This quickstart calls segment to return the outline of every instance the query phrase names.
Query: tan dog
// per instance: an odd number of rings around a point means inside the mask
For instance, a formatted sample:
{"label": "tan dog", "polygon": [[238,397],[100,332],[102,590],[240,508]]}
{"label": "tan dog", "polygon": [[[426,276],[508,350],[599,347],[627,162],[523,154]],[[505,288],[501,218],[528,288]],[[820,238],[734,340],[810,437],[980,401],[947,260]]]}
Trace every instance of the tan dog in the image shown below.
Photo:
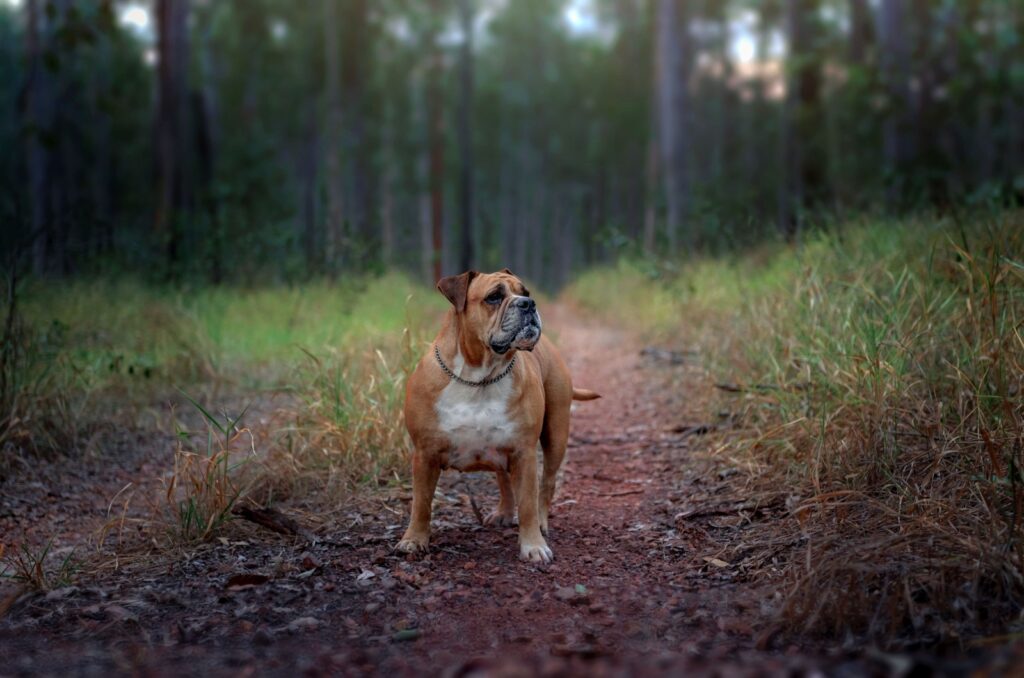
{"label": "tan dog", "polygon": [[[568,369],[553,344],[541,335],[541,321],[534,302],[521,281],[508,270],[485,275],[472,271],[440,280],[437,287],[454,305],[446,316],[441,330],[407,382],[404,418],[415,448],[413,458],[413,496],[410,524],[396,549],[413,553],[428,546],[432,501],[440,471],[449,467],[464,471],[495,471],[500,491],[499,507],[486,519],[488,524],[514,524],[518,498],[520,558],[548,562],[553,555],[544,538],[558,470],[564,457],[568,439],[571,401],[599,398],[595,392],[573,389]],[[543,474],[538,495],[536,448],[539,440],[544,454]]]}

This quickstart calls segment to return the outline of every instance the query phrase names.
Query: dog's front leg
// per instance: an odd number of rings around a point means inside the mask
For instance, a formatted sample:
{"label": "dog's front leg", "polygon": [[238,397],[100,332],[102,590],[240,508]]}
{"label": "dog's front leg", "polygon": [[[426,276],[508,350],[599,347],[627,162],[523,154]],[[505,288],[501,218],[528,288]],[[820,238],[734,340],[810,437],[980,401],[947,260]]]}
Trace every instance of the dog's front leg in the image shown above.
{"label": "dog's front leg", "polygon": [[396,548],[400,551],[412,553],[428,548],[432,502],[440,472],[440,466],[435,455],[428,455],[417,447],[413,456],[413,496],[409,526]]}
{"label": "dog's front leg", "polygon": [[553,557],[552,551],[548,546],[540,530],[538,508],[537,454],[533,447],[524,447],[517,450],[512,467],[512,480],[518,505],[520,555],[521,559],[538,562],[549,562]]}

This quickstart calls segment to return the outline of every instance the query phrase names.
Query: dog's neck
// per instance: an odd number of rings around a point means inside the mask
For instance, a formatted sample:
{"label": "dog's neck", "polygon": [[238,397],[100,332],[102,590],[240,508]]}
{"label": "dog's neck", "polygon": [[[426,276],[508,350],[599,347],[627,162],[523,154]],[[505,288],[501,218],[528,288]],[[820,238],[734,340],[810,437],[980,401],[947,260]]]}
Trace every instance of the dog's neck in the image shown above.
{"label": "dog's neck", "polygon": [[501,356],[497,354],[474,334],[464,328],[461,316],[453,311],[449,311],[436,341],[445,362],[455,375],[470,381],[478,381],[492,377],[505,368],[515,351],[510,351]]}

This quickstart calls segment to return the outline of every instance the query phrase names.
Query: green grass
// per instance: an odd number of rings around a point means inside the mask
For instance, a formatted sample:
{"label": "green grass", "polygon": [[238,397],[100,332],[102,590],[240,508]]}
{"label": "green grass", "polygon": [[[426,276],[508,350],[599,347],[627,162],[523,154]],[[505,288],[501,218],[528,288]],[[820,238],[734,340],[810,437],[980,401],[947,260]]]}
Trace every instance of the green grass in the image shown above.
{"label": "green grass", "polygon": [[295,288],[276,287],[263,289],[207,288],[185,291],[143,285],[134,280],[96,280],[29,284],[24,290],[21,311],[28,329],[37,334],[53,328],[61,334],[62,351],[92,383],[105,383],[113,376],[170,377],[183,381],[286,362],[292,366],[304,359],[300,349],[318,352],[369,337],[400,333],[405,326],[419,322],[443,308],[443,299],[401,275],[391,275],[336,284],[314,283]]}
{"label": "green grass", "polygon": [[[33,281],[20,290],[15,328],[8,343],[18,356],[0,425],[0,470],[29,462],[33,454],[73,455],[87,439],[103,454],[104,440],[91,432],[146,428],[175,435],[161,494],[119,500],[149,505],[151,518],[132,518],[162,548],[208,540],[231,520],[231,511],[241,500],[276,501],[301,490],[328,490],[331,497],[359,486],[393,482],[407,466],[402,410],[405,377],[447,303],[441,295],[397,273],[335,284],[314,283],[298,288],[176,290],[146,286],[131,280],[83,280],[60,283]],[[247,403],[261,413],[257,422],[233,421]],[[127,510],[107,526],[122,534]]]}
{"label": "green grass", "polygon": [[724,442],[722,453],[743,460],[765,488],[785,488],[800,498],[787,525],[802,546],[787,567],[792,593],[781,610],[794,627],[866,634],[892,642],[910,629],[914,637],[947,639],[1000,631],[1024,600],[1024,407],[1021,396],[1024,367],[1024,224],[1019,213],[962,225],[934,219],[853,223],[811,236],[798,247],[771,245],[735,258],[691,262],[668,274],[640,261],[586,274],[568,293],[584,307],[645,331],[651,338],[699,349],[715,380],[739,385],[743,393],[724,397],[721,408],[742,412],[740,428]]}

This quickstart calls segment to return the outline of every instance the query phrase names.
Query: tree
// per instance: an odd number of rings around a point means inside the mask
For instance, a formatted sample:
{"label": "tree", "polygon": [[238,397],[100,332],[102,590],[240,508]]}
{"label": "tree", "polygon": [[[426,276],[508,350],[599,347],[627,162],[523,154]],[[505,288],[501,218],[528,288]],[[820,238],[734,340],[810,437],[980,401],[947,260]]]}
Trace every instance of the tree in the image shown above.
{"label": "tree", "polygon": [[473,220],[473,184],[474,180],[473,161],[473,128],[472,123],[473,91],[473,11],[472,0],[459,0],[459,12],[463,40],[461,48],[460,67],[459,138],[460,160],[460,211],[461,231],[459,267],[463,271],[471,269],[474,263]]}
{"label": "tree", "polygon": [[177,276],[176,268],[180,254],[181,220],[189,201],[188,169],[190,148],[188,79],[189,47],[188,22],[189,0],[157,0],[156,7],[158,34],[157,48],[158,76],[156,119],[156,194],[157,198],[154,227],[158,242],[163,246],[171,275]]}
{"label": "tree", "polygon": [[815,42],[817,31],[818,0],[786,0],[786,24],[789,41],[789,54],[783,130],[782,160],[783,167],[779,201],[779,227],[788,241],[796,238],[802,228],[805,211],[821,201],[824,178],[824,153],[820,143],[820,105],[821,83],[820,60]]}
{"label": "tree", "polygon": [[325,268],[332,278],[338,274],[345,240],[344,233],[343,177],[340,154],[341,150],[342,113],[340,59],[338,40],[338,21],[337,0],[325,0],[324,28],[325,70],[327,106],[327,116],[325,128],[325,154],[327,203],[325,245]]}
{"label": "tree", "polygon": [[[429,137],[429,167],[430,207],[432,232],[433,276],[435,281],[443,278],[443,227],[444,183],[444,140],[443,91],[444,60],[440,45],[437,27],[432,27],[429,39],[429,68],[427,88],[427,98]],[[435,17],[441,12],[440,0],[433,0],[431,6]]]}
{"label": "tree", "polygon": [[[688,89],[690,60],[689,49],[687,3],[683,0],[659,0],[656,26],[658,57],[658,121],[665,194],[668,207],[666,226],[668,252],[675,253],[679,248],[680,230],[686,227],[685,222],[689,205],[688,122],[690,101]],[[683,236],[688,246],[694,245],[687,234]]]}

